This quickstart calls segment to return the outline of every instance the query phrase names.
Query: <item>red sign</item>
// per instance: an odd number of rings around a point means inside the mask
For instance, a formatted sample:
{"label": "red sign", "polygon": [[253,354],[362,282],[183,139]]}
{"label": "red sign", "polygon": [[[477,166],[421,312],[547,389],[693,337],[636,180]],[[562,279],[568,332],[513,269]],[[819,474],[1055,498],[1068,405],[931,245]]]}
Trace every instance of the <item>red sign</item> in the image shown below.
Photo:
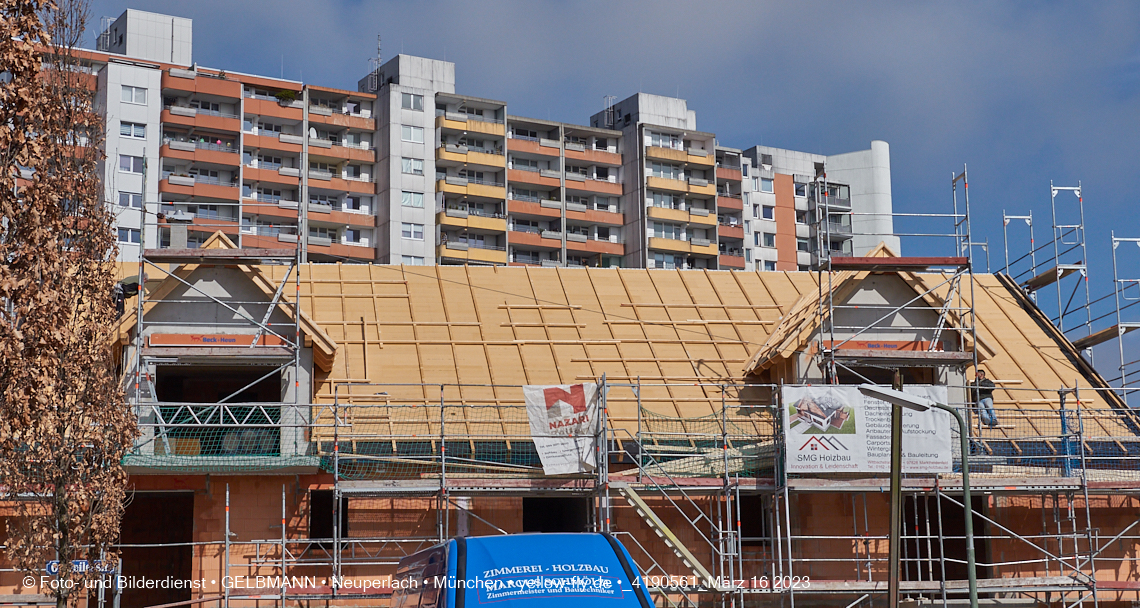
{"label": "red sign", "polygon": [[[196,346],[207,347],[250,347],[253,343],[254,335],[250,334],[152,334],[149,338],[149,346],[154,347],[192,347]],[[257,346],[282,346],[285,342],[276,336],[263,335],[258,341]]]}

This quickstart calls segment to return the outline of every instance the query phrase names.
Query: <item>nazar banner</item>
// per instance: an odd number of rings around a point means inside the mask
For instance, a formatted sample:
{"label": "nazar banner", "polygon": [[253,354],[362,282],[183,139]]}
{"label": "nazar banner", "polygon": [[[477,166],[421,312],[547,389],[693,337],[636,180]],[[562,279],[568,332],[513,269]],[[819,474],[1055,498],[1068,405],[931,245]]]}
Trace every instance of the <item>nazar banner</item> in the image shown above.
{"label": "nazar banner", "polygon": [[[863,395],[856,386],[823,385],[819,386],[784,386],[782,390],[787,470],[794,473],[828,473],[835,472],[890,473],[891,405],[884,401]],[[903,408],[902,441],[902,471],[916,473],[943,473],[953,471],[952,433],[956,423],[950,413],[936,409],[920,412]],[[902,388],[905,392],[941,403],[948,403],[946,386],[915,385]]]}
{"label": "nazar banner", "polygon": [[597,384],[576,384],[548,386],[524,386],[523,390],[532,437],[546,475],[554,475],[591,472],[596,468],[596,447],[597,443],[599,394]]}

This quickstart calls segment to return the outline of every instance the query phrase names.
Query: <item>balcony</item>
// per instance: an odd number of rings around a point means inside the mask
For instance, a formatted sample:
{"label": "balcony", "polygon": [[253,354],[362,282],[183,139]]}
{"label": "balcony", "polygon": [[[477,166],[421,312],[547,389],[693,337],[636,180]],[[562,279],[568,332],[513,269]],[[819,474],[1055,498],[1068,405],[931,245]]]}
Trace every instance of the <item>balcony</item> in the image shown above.
{"label": "balcony", "polygon": [[[322,149],[316,150],[310,145],[310,155],[316,157],[330,157],[339,160],[346,160],[367,163],[374,163],[376,154],[373,149],[356,145],[347,145],[337,142],[330,142],[331,145]],[[311,144],[317,140],[309,139]]]}
{"label": "balcony", "polygon": [[356,114],[348,114],[337,108],[310,105],[309,112],[309,123],[314,124],[320,124],[369,131],[374,131],[377,125],[374,118]]}
{"label": "balcony", "polygon": [[745,269],[745,259],[743,256],[743,250],[734,250],[732,251],[721,252],[718,258],[718,264],[721,269]]}
{"label": "balcony", "polygon": [[443,179],[437,180],[436,191],[465,196],[499,200],[504,200],[506,196],[505,184],[487,180],[478,180],[457,176],[448,176]]}
{"label": "balcony", "polygon": [[744,240],[744,233],[743,226],[739,224],[733,225],[726,225],[722,224],[717,226],[718,235],[722,238],[740,240]]}
{"label": "balcony", "polygon": [[176,194],[197,199],[206,199],[236,202],[239,198],[239,189],[236,182],[223,182],[217,178],[213,178],[205,176],[181,175],[164,172],[159,183],[159,193],[165,193]]}
{"label": "balcony", "polygon": [[555,141],[553,146],[545,145],[538,139],[523,138],[515,136],[511,136],[507,145],[511,152],[518,152],[556,157],[560,156],[560,149]]}
{"label": "balcony", "polygon": [[586,149],[581,151],[573,150],[567,147],[565,151],[565,159],[581,161],[591,164],[607,165],[615,167],[622,165],[622,156],[619,154],[602,150]]}
{"label": "balcony", "polygon": [[437,111],[436,128],[477,134],[481,134],[501,137],[505,137],[506,133],[505,125],[502,121],[458,113],[442,113]]}
{"label": "balcony", "polygon": [[711,184],[707,180],[699,178],[690,177],[687,179],[688,187],[688,192],[691,194],[706,196],[716,196],[716,189],[715,184]]}
{"label": "balcony", "polygon": [[545,249],[561,249],[562,242],[560,233],[528,226],[511,225],[508,237],[509,244]]}
{"label": "balcony", "polygon": [[[559,201],[546,200],[524,200],[512,195],[509,205],[509,211],[511,216],[522,215],[535,216],[551,218],[560,218],[562,206]],[[525,197],[528,199],[532,197]]]}
{"label": "balcony", "polygon": [[573,233],[568,233],[566,246],[568,251],[580,253],[620,255],[624,254],[624,245],[615,238],[608,240],[604,240],[591,238],[587,235],[581,235]]}
{"label": "balcony", "polygon": [[505,247],[485,245],[462,241],[450,241],[439,245],[436,249],[437,260],[448,259],[487,264],[500,264],[505,265],[507,261],[507,253]]}
{"label": "balcony", "polygon": [[723,210],[743,211],[743,203],[741,195],[719,192],[717,194],[717,208]]}
{"label": "balcony", "polygon": [[688,222],[692,224],[707,226],[713,226],[717,224],[717,217],[708,209],[694,207],[690,207],[688,211],[689,215]]}
{"label": "balcony", "polygon": [[570,190],[614,196],[620,196],[622,193],[622,185],[615,180],[602,180],[588,177],[584,180],[570,182],[569,174],[567,174],[567,178],[566,188]]}
{"label": "balcony", "polygon": [[691,247],[690,242],[677,239],[658,237],[649,237],[648,242],[648,248],[656,250],[678,253],[690,253]]}
{"label": "balcony", "polygon": [[692,238],[690,241],[690,250],[693,255],[716,257],[718,254],[717,244],[708,239]]}
{"label": "balcony", "polygon": [[658,207],[647,207],[647,214],[649,218],[666,221],[688,223],[690,217],[689,212],[684,210],[673,209]]}
{"label": "balcony", "polygon": [[198,129],[205,129],[219,131],[227,131],[237,133],[240,129],[240,121],[237,115],[175,105],[177,106],[166,106],[161,114],[161,122],[165,124],[175,124]]}
{"label": "balcony", "polygon": [[706,151],[692,148],[686,150],[686,161],[691,164],[710,167],[715,165],[715,157]]}
{"label": "balcony", "polygon": [[509,181],[513,184],[526,184],[542,186],[546,188],[561,188],[561,181],[557,175],[552,177],[549,173],[545,175],[543,173],[525,169],[518,169],[512,168],[507,171]]}
{"label": "balcony", "polygon": [[220,78],[213,75],[194,71],[171,68],[162,73],[161,84],[163,90],[172,90],[189,92],[197,94],[231,98],[236,100],[242,96],[242,84],[237,81]]}
{"label": "balcony", "polygon": [[684,194],[689,192],[689,186],[684,180],[652,176],[648,176],[646,184],[648,188],[664,191]]}
{"label": "balcony", "polygon": [[236,145],[219,145],[215,143],[171,140],[167,138],[160,150],[160,155],[164,158],[174,158],[194,162],[236,167],[240,161]]}
{"label": "balcony", "polygon": [[719,164],[716,168],[716,178],[719,180],[733,181],[738,182],[742,181],[743,176],[739,165],[733,166],[732,167]]}
{"label": "balcony", "polygon": [[467,209],[449,208],[437,214],[437,224],[447,227],[460,228],[499,233],[505,233],[507,229],[507,220],[503,217],[492,217],[470,214]]}
{"label": "balcony", "polygon": [[248,182],[267,183],[278,184],[295,188],[299,186],[299,169],[288,167],[280,167],[272,168],[273,164],[260,162],[258,166],[254,166],[246,165],[243,174],[243,179]]}
{"label": "balcony", "polygon": [[451,144],[436,149],[436,160],[444,166],[450,163],[460,165],[495,168],[500,170],[506,167],[506,156],[498,151]]}

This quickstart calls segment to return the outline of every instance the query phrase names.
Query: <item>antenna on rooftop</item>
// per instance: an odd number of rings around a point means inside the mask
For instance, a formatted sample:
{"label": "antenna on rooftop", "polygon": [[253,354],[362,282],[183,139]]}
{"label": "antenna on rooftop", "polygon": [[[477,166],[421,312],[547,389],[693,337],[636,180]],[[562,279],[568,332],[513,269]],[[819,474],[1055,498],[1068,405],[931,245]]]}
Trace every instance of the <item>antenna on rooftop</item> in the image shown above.
{"label": "antenna on rooftop", "polygon": [[377,34],[376,56],[369,59],[370,66],[369,81],[369,88],[370,92],[376,92],[379,88],[379,70],[382,63],[382,44],[381,35]]}
{"label": "antenna on rooftop", "polygon": [[603,97],[605,109],[605,128],[614,128],[614,104],[616,101],[617,97],[612,95],[606,95]]}

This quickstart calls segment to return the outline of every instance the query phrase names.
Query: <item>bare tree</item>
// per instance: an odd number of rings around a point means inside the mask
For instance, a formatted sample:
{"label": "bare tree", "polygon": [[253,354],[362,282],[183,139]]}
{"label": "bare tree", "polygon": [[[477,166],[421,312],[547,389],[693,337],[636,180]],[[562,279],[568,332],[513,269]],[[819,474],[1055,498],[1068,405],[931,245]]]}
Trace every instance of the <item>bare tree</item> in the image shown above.
{"label": "bare tree", "polygon": [[0,383],[0,499],[14,506],[14,515],[7,520],[6,557],[24,572],[39,575],[48,561],[60,561],[55,583],[42,591],[53,595],[59,608],[77,604],[86,594],[84,587],[98,572],[72,567],[76,560],[116,562],[109,546],[118,539],[127,481],[121,460],[137,433],[135,421],[123,402],[107,338],[116,319],[114,299],[116,240],[100,177],[104,125],[95,103],[95,80],[77,49],[90,13],[86,0],[0,0],[0,78],[0,154],[4,163],[0,176]]}

